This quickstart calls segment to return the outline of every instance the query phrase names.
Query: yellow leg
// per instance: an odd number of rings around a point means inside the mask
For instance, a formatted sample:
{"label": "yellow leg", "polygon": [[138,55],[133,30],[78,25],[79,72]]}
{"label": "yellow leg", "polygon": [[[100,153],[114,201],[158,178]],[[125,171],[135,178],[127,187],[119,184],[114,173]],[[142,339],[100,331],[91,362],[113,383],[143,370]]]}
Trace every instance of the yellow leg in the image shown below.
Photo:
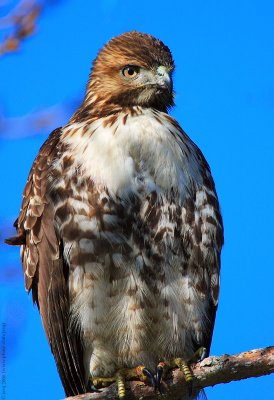
{"label": "yellow leg", "polygon": [[118,396],[121,400],[125,399],[126,394],[125,383],[125,375],[123,370],[119,370],[116,374],[116,380],[118,391]]}
{"label": "yellow leg", "polygon": [[126,394],[125,383],[126,380],[138,379],[144,382],[150,382],[154,387],[157,392],[158,389],[161,394],[161,381],[167,370],[171,369],[177,366],[183,373],[186,381],[189,385],[190,393],[192,390],[192,385],[193,377],[192,372],[188,364],[189,363],[200,361],[206,356],[207,352],[206,348],[200,347],[195,353],[192,359],[187,361],[181,358],[176,358],[170,361],[160,362],[157,367],[155,375],[143,365],[137,366],[136,368],[128,369],[122,369],[118,370],[114,377],[100,377],[92,378],[92,382],[94,386],[94,390],[100,387],[105,387],[110,385],[111,383],[116,382],[118,389],[118,396],[120,400],[125,399]]}
{"label": "yellow leg", "polygon": [[181,358],[176,358],[174,361],[175,363],[180,369],[184,374],[186,382],[189,383],[193,380],[192,372],[191,371],[186,361],[185,361]]}
{"label": "yellow leg", "polygon": [[125,385],[125,380],[131,380],[135,379],[140,380],[144,382],[148,382],[148,377],[145,373],[146,370],[144,365],[140,365],[135,368],[129,369],[121,369],[116,372],[115,376],[111,377],[93,377],[92,382],[95,389],[109,386],[111,383],[116,382],[118,389],[118,395],[119,399],[125,399],[126,392]]}
{"label": "yellow leg", "polygon": [[93,385],[96,387],[106,387],[110,385],[112,383],[116,381],[116,378],[114,377],[106,377],[108,378],[100,377],[95,377],[97,378],[92,378]]}

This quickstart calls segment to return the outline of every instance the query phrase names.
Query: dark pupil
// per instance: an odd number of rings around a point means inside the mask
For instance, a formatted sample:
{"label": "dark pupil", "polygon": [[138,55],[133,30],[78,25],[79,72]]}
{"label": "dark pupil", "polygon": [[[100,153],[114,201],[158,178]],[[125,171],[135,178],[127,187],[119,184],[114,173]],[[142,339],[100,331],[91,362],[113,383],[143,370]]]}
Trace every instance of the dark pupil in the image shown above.
{"label": "dark pupil", "polygon": [[128,68],[128,75],[132,76],[134,73],[135,72],[133,68]]}

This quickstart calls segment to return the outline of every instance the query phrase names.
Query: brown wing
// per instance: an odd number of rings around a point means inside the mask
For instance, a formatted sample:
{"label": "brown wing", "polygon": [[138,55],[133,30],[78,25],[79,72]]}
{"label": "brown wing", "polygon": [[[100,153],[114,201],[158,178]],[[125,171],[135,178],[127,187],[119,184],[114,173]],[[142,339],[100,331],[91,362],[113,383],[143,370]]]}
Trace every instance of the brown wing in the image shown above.
{"label": "brown wing", "polygon": [[47,179],[49,167],[52,163],[56,155],[61,129],[54,130],[40,150],[38,155],[33,164],[23,195],[22,207],[18,219],[15,223],[18,235],[5,241],[13,245],[21,245],[21,256],[25,279],[25,284],[27,291],[32,290],[33,301],[37,304],[41,315],[44,328],[55,359],[66,395],[76,395],[85,392],[83,360],[80,332],[69,323],[68,268],[63,258],[62,240],[57,237],[54,227],[54,212],[51,204],[47,199]]}
{"label": "brown wing", "polygon": [[203,320],[197,330],[197,324],[193,324],[193,340],[195,349],[202,347],[206,347],[208,355],[210,349],[215,321],[220,287],[220,260],[221,250],[224,242],[223,227],[223,223],[218,198],[209,165],[198,147],[191,140],[172,117],[168,116],[168,118],[181,134],[182,141],[186,140],[192,147],[192,153],[195,157],[199,166],[201,172],[202,180],[199,184],[193,184],[193,193],[185,202],[183,206],[185,210],[185,217],[183,221],[186,252],[189,252],[188,267],[187,272],[190,284],[193,287],[199,301],[206,305],[204,311]]}
{"label": "brown wing", "polygon": [[[209,354],[218,303],[220,284],[220,258],[223,241],[223,224],[218,199],[209,166],[201,153],[200,153],[203,169],[203,186],[196,192],[195,211],[200,216],[193,219],[194,225],[192,240],[193,248],[192,258],[193,274],[193,281],[196,292],[206,303],[205,316],[202,330],[194,335],[197,339],[196,343],[197,349],[202,346],[207,349],[207,357]],[[197,202],[198,195],[203,199]]]}

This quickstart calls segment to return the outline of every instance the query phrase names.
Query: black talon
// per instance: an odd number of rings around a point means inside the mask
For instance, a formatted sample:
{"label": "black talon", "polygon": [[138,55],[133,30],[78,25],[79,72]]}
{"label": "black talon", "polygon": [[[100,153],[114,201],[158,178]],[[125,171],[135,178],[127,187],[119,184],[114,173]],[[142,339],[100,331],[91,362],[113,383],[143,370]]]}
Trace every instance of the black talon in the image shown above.
{"label": "black talon", "polygon": [[163,368],[162,366],[158,366],[157,368],[156,375],[156,383],[155,392],[158,388],[159,393],[162,395],[161,384],[161,380],[163,373]]}
{"label": "black talon", "polygon": [[87,392],[96,393],[101,393],[101,391],[97,389],[94,385],[91,380],[89,380],[87,386]]}
{"label": "black talon", "polygon": [[142,372],[143,372],[144,375],[150,379],[151,386],[152,385],[155,389],[156,391],[157,387],[157,384],[155,378],[153,374],[149,369],[145,368],[144,368]]}

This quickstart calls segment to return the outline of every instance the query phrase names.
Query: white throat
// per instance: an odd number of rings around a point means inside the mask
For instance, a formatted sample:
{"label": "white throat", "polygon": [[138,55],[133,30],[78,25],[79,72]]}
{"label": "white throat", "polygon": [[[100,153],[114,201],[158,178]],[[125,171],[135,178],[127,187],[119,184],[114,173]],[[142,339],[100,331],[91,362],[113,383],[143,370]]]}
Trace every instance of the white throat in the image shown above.
{"label": "white throat", "polygon": [[[90,124],[88,131],[85,123],[74,124],[66,127],[63,132],[65,142],[69,145],[81,173],[91,179],[98,185],[106,186],[112,194],[121,196],[132,190],[139,190],[140,186],[146,186],[148,190],[160,190],[169,191],[172,187],[179,191],[180,195],[185,197],[186,191],[193,177],[196,182],[202,180],[197,161],[194,157],[195,151],[191,151],[193,144],[187,136],[182,137],[182,132],[178,130],[166,116],[166,114],[145,108],[140,115],[128,115],[125,122],[125,113],[119,114],[115,122],[110,126],[104,126],[108,117],[100,119]],[[70,135],[68,131],[73,129],[74,133]]]}

